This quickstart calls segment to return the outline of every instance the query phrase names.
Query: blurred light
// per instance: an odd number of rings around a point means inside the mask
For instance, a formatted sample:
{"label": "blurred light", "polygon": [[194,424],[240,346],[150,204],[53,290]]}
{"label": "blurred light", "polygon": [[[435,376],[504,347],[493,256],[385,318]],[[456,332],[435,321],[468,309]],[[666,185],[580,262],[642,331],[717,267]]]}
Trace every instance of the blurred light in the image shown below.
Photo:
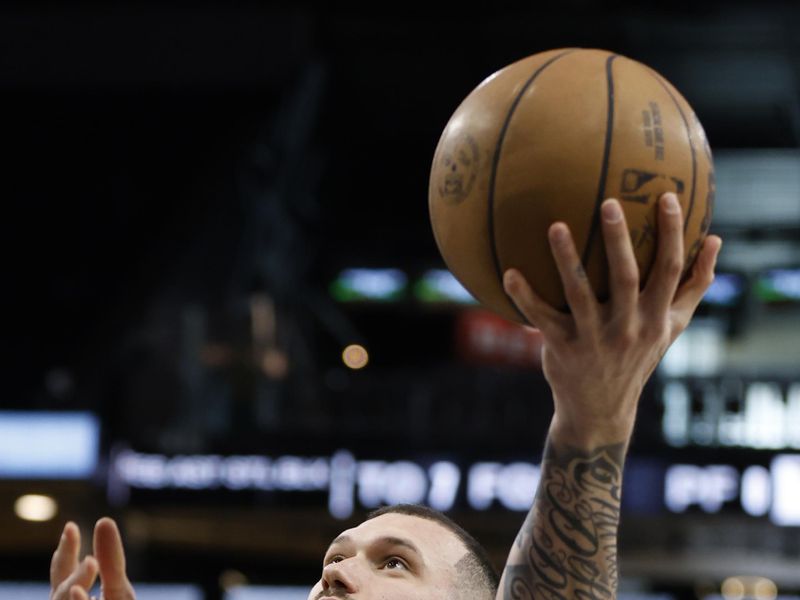
{"label": "blurred light", "polygon": [[[203,594],[201,589],[195,585],[181,584],[146,584],[136,581],[136,600],[203,600]],[[0,600],[41,600],[49,597],[51,591],[49,584],[34,582],[0,582]],[[100,598],[99,585],[93,592]],[[266,600],[273,600],[268,595]]]}
{"label": "blurred light", "polygon": [[800,423],[800,383],[792,383],[787,391],[787,410],[784,422],[785,433],[787,441],[787,446],[793,448],[800,448],[800,428],[795,424]]}
{"label": "blurred light", "polygon": [[462,304],[477,304],[477,301],[447,269],[432,269],[424,273],[414,286],[414,293],[418,300],[427,303],[433,303],[452,302]]}
{"label": "blurred light", "polygon": [[0,478],[29,479],[37,478],[60,479],[77,479],[90,477],[94,472],[98,460],[99,438],[99,422],[93,414],[80,412],[0,411]]}
{"label": "blurred light", "polygon": [[776,584],[769,579],[764,577],[740,576],[727,578],[723,583],[721,589],[723,600],[740,600],[743,598],[752,598],[756,600],[775,600],[778,596],[778,590]]}
{"label": "blurred light", "polygon": [[400,269],[378,269],[352,268],[343,270],[331,285],[330,292],[335,299],[342,302],[361,301],[388,301],[399,300],[405,291],[407,283],[407,276]]}
{"label": "blurred light", "polygon": [[745,435],[748,445],[753,448],[767,448],[778,449],[785,446],[784,431],[784,422],[787,406],[784,400],[781,388],[778,384],[761,382],[755,382],[748,387],[745,394],[744,420],[745,426]]}
{"label": "blurred light", "polygon": [[691,402],[690,391],[684,382],[670,382],[665,385],[663,391],[663,401],[664,409],[662,423],[662,432],[667,442],[674,446],[686,446],[689,440],[690,412]]}
{"label": "blurred light", "polygon": [[368,364],[369,358],[367,350],[362,346],[358,344],[351,344],[344,349],[342,353],[342,359],[345,365],[351,369],[356,370],[363,368]]}
{"label": "blurred light", "polygon": [[497,496],[502,506],[508,509],[522,512],[528,510],[533,503],[540,477],[540,469],[538,465],[522,462],[516,462],[505,466],[502,471],[497,481]]}
{"label": "blurred light", "polygon": [[800,269],[774,269],[763,274],[757,279],[755,287],[756,294],[761,301],[770,302],[793,302],[800,301]]}
{"label": "blurred light", "polygon": [[753,595],[758,600],[775,600],[778,592],[776,584],[772,581],[766,578],[758,578],[754,585]]}
{"label": "blurred light", "polygon": [[[795,149],[765,149],[736,149],[715,151],[714,160],[717,189],[717,198],[725,198],[724,202],[718,202],[714,212],[714,221],[717,226],[733,226],[758,227],[768,229],[774,226],[780,227],[796,223],[800,220],[800,203],[796,202],[800,192],[800,153]],[[753,202],[753,198],[764,199],[759,202]]]}
{"label": "blurred light", "polygon": [[769,470],[762,466],[758,465],[754,465],[747,468],[742,475],[741,486],[741,503],[744,510],[749,515],[758,517],[766,514],[769,510],[771,502],[771,486]]}
{"label": "blurred light", "polygon": [[715,319],[695,319],[690,325],[675,341],[666,353],[659,366],[660,373],[670,377],[697,376],[713,376],[718,374],[721,368],[725,343],[725,334],[722,322]]}
{"label": "blurred light", "polygon": [[467,490],[467,501],[471,508],[481,511],[489,509],[495,500],[508,510],[525,511],[529,509],[533,501],[540,477],[540,467],[532,463],[517,462],[506,465],[494,462],[481,462],[473,464],[468,473]]}
{"label": "blurred light", "polygon": [[736,577],[730,577],[723,582],[721,588],[721,592],[725,600],[743,600],[745,593],[745,586],[742,580]]}
{"label": "blurred light", "polygon": [[391,505],[400,504],[421,504],[424,500],[429,483],[428,477],[423,467],[410,461],[385,462],[381,461],[360,461],[357,471],[358,497],[362,505],[368,508],[376,508],[383,504]]}
{"label": "blurred light", "polygon": [[727,307],[734,306],[739,300],[742,297],[745,287],[742,277],[736,274],[728,273],[716,273],[714,280],[702,299],[705,304]]}
{"label": "blurred light", "polygon": [[779,526],[800,526],[800,503],[796,502],[800,494],[800,454],[782,454],[774,456],[769,471],[761,465],[750,465],[739,475],[737,469],[729,465],[706,465],[676,464],[667,466],[664,483],[664,503],[669,512],[680,513],[693,506],[698,506],[708,513],[718,513],[726,504],[734,509],[737,498],[744,513],[757,517],[764,515],[769,512],[770,521]]}
{"label": "blurred light", "polygon": [[778,455],[772,460],[771,467],[773,487],[773,502],[770,517],[773,523],[783,526],[800,526],[800,503],[798,499],[800,495],[800,455]]}
{"label": "blurred light", "polygon": [[353,491],[355,486],[357,464],[354,456],[346,450],[338,450],[331,459],[330,467],[329,508],[330,514],[338,519],[346,519],[352,515],[354,507],[354,495]]}
{"label": "blurred light", "polygon": [[229,590],[237,587],[246,586],[249,582],[247,577],[240,571],[233,569],[229,569],[222,572],[219,577],[219,587],[223,590]]}
{"label": "blurred light", "polygon": [[57,502],[51,497],[43,495],[29,494],[21,496],[17,499],[14,505],[15,514],[22,520],[37,522],[42,522],[50,520],[57,514],[58,510]]}
{"label": "blurred light", "polygon": [[707,513],[715,513],[720,511],[724,504],[736,498],[739,486],[738,473],[735,468],[729,465],[714,465],[700,466],[685,464],[677,464],[668,467],[665,480],[664,495],[665,504],[670,511],[678,513],[684,512],[689,506],[698,505]]}
{"label": "blurred light", "polygon": [[308,596],[308,588],[304,587],[276,586],[245,586],[229,589],[224,595],[223,600],[307,600]]}
{"label": "blurred light", "polygon": [[267,377],[276,380],[284,379],[288,373],[289,369],[289,361],[287,355],[282,351],[274,349],[269,349],[264,352],[261,358],[261,366],[262,370]]}
{"label": "blurred light", "polygon": [[440,511],[447,511],[451,509],[455,503],[461,479],[461,472],[457,465],[449,461],[441,461],[432,465],[429,469],[429,474],[431,481],[430,489],[428,495],[428,504],[432,507]]}
{"label": "blurred light", "polygon": [[525,368],[540,367],[543,348],[541,336],[532,332],[530,328],[520,326],[490,311],[467,309],[460,312],[456,320],[455,341],[458,356],[468,363],[513,366]]}
{"label": "blurred light", "polygon": [[158,454],[141,454],[126,449],[117,453],[112,463],[113,475],[120,483],[131,487],[145,489],[182,489],[199,490],[225,488],[233,490],[249,489],[287,491],[319,491],[328,488],[330,475],[327,460],[322,457],[311,457],[305,458],[289,455],[275,457],[257,456],[181,455],[170,457]]}

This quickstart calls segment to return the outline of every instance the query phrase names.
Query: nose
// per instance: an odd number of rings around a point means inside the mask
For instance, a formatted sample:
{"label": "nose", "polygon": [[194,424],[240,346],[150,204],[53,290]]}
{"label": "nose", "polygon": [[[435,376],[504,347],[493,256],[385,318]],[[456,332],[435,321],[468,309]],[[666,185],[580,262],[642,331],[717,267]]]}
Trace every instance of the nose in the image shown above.
{"label": "nose", "polygon": [[345,594],[357,593],[359,586],[359,581],[354,558],[351,558],[332,563],[324,567],[321,580],[323,591],[332,593]]}

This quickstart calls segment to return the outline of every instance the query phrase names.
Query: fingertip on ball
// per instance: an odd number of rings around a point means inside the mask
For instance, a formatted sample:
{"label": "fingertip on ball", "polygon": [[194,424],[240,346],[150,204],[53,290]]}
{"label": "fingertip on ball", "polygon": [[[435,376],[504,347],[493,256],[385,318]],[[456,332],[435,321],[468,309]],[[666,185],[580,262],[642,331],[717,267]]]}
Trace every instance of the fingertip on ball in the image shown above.
{"label": "fingertip on ball", "polygon": [[704,242],[704,247],[708,247],[713,260],[713,263],[715,266],[721,252],[723,241],[719,236],[715,235],[709,235]]}
{"label": "fingertip on ball", "polygon": [[661,199],[662,206],[665,212],[669,214],[678,214],[681,209],[676,193],[668,192],[663,195]]}
{"label": "fingertip on ball", "polygon": [[555,244],[562,245],[568,243],[570,236],[569,228],[564,222],[556,222],[551,225],[548,231],[551,242]]}
{"label": "fingertip on ball", "polygon": [[601,209],[604,220],[611,224],[619,223],[623,219],[623,215],[621,207],[619,203],[616,199],[607,199],[602,205]]}
{"label": "fingertip on ball", "polygon": [[503,284],[506,291],[509,292],[515,287],[517,280],[517,271],[512,268],[505,270],[503,278]]}

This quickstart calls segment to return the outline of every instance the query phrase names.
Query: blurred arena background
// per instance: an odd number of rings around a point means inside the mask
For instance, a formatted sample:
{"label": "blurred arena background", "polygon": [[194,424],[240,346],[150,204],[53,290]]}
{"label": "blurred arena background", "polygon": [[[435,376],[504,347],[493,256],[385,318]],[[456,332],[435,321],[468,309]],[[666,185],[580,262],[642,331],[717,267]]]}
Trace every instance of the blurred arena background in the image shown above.
{"label": "blurred arena background", "polygon": [[797,2],[669,2],[564,0],[545,9],[532,2],[467,8],[468,4],[376,5],[367,11],[329,3],[9,2],[0,5],[0,88],[2,92],[3,202],[3,390],[0,403],[0,598],[45,598],[49,559],[66,519],[76,520],[87,537],[96,518],[107,513],[120,521],[141,600],[302,599],[319,576],[322,553],[334,536],[383,502],[423,502],[446,511],[485,543],[500,568],[533,496],[551,403],[537,360],[539,350],[520,331],[479,310],[444,270],[427,221],[427,177],[438,136],[458,102],[483,78],[512,61],[551,47],[605,47],[650,65],[674,83],[695,108],[715,153],[718,190],[713,230],[725,239],[717,279],[693,324],[671,350],[646,390],[627,470],[620,549],[623,599],[800,599],[800,28]]}

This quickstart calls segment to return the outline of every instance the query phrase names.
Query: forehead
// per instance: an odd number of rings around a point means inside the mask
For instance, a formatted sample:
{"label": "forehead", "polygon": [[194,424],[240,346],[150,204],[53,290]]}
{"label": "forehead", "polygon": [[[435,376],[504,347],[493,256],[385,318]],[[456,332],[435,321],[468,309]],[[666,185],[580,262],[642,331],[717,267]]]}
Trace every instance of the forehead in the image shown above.
{"label": "forehead", "polygon": [[414,516],[397,513],[388,513],[366,521],[354,528],[344,531],[341,535],[350,537],[356,545],[367,545],[372,541],[387,537],[393,537],[409,541],[419,550],[425,560],[432,560],[439,558],[450,564],[455,564],[467,551],[465,546],[454,532],[435,521]]}

